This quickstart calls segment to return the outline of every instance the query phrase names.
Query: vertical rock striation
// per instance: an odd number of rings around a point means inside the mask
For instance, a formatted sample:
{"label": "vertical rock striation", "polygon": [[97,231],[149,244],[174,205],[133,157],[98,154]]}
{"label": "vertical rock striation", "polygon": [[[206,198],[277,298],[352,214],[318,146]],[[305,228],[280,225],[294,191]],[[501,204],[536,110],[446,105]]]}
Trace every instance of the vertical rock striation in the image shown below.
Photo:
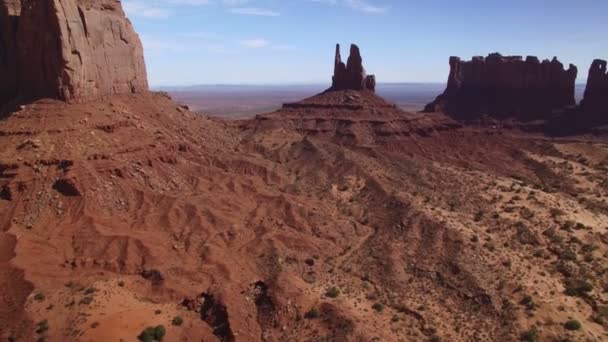
{"label": "vertical rock striation", "polygon": [[[119,0],[5,0],[0,9],[3,32],[10,36],[2,45],[2,56],[16,56],[16,62],[7,62],[15,64],[14,74],[1,79],[0,90],[4,99],[12,97],[16,94],[28,98],[50,97],[72,102],[91,100],[114,94],[145,92],[148,88],[142,45],[129,20],[125,16]],[[21,12],[10,17],[13,31],[5,31],[4,27],[9,24],[4,13],[11,8],[7,3],[20,3]],[[8,89],[12,86],[14,90],[12,94]]]}
{"label": "vertical rock striation", "polygon": [[16,43],[16,33],[18,21],[21,11],[21,5],[20,0],[1,0],[0,5],[0,104],[9,100],[16,95],[17,82],[16,73],[17,68]]}
{"label": "vertical rock striation", "polygon": [[331,90],[344,90],[348,89],[355,90],[366,90],[375,91],[376,82],[375,81],[375,76],[371,75],[367,75],[362,63],[362,59],[359,48],[356,45],[352,44],[350,48],[350,53],[346,65],[342,61],[340,51],[340,45],[337,43],[334,66],[334,72]]}
{"label": "vertical rock striation", "polygon": [[551,116],[553,110],[575,105],[575,81],[577,74],[577,68],[571,64],[568,70],[564,70],[564,66],[555,58],[551,61],[545,60],[541,63],[537,57],[529,56],[524,60],[519,56],[503,56],[496,53],[485,58],[481,57],[475,57],[470,61],[462,61],[457,57],[450,57],[450,73],[446,90],[433,102],[426,106],[425,112],[443,111],[457,118],[466,120],[478,118],[482,115],[487,115],[498,118],[514,118],[522,120],[529,120],[547,118]]}
{"label": "vertical rock striation", "polygon": [[585,115],[594,121],[601,120],[608,120],[608,78],[607,61],[598,59],[595,59],[592,64],[589,71],[587,83],[584,95],[584,98],[581,103],[581,109]]}

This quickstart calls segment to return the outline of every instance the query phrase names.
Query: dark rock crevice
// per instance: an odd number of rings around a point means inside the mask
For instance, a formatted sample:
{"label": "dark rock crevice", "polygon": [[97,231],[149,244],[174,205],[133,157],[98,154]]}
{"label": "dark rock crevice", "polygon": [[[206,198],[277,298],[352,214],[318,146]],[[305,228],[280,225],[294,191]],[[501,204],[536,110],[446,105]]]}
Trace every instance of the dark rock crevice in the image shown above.
{"label": "dark rock crevice", "polygon": [[213,328],[213,334],[222,342],[232,342],[236,340],[230,326],[229,318],[226,306],[218,300],[211,294],[204,293],[201,297],[201,302],[200,313],[201,319]]}
{"label": "dark rock crevice", "polygon": [[55,181],[52,187],[55,190],[61,194],[67,197],[77,197],[81,196],[81,193],[78,189],[72,180],[68,179],[60,179],[56,181]]}

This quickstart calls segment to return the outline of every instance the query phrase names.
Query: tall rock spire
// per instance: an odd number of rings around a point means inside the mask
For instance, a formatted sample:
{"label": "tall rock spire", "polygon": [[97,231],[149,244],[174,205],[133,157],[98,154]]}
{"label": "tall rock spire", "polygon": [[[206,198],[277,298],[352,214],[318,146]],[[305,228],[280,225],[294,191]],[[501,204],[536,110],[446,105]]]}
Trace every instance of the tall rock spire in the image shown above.
{"label": "tall rock spire", "polygon": [[375,91],[375,76],[366,74],[365,70],[362,64],[362,59],[359,48],[356,45],[352,44],[350,48],[350,53],[346,65],[342,62],[340,52],[340,45],[336,44],[336,49],[332,87],[330,90],[343,90],[347,89],[356,90],[366,90]]}
{"label": "tall rock spire", "polygon": [[608,120],[608,72],[607,68],[608,62],[600,59],[593,60],[593,62],[589,70],[586,88],[584,94],[584,98],[581,103],[581,109],[587,114],[598,120]]}

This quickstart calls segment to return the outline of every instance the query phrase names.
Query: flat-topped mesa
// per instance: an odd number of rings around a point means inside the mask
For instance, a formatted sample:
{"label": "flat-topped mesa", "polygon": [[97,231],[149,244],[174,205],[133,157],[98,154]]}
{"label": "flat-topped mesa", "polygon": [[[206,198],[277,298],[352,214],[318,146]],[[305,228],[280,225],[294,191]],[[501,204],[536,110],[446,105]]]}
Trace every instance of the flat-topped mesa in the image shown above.
{"label": "flat-topped mesa", "polygon": [[529,56],[524,60],[521,56],[503,56],[495,52],[487,57],[473,57],[471,61],[463,61],[457,57],[450,57],[450,73],[446,90],[433,102],[426,106],[425,111],[430,112],[442,111],[456,118],[465,120],[479,118],[482,114],[497,118],[513,118],[521,120],[529,120],[547,118],[551,116],[553,110],[575,105],[575,81],[577,74],[577,68],[571,63],[568,70],[564,70],[564,66],[557,59],[540,61],[537,57]]}
{"label": "flat-topped mesa", "polygon": [[352,44],[350,48],[350,53],[346,65],[342,61],[340,51],[340,45],[337,43],[334,65],[334,73],[332,81],[332,86],[329,91],[340,90],[366,90],[375,91],[376,81],[373,75],[367,75],[362,63],[362,59],[359,48],[356,45]]}
{"label": "flat-topped mesa", "polygon": [[[0,70],[0,103],[18,96],[28,99],[47,97],[72,102],[77,102],[97,99],[106,95],[145,92],[148,88],[147,77],[141,41],[123,11],[120,1],[112,0],[4,0],[0,5],[0,16],[3,39],[0,48],[1,65]],[[21,10],[18,14],[14,9],[20,4]],[[3,74],[8,67],[13,73]],[[11,30],[5,30],[9,25]]]}
{"label": "flat-topped mesa", "polygon": [[595,59],[592,64],[589,71],[588,78],[584,98],[581,103],[581,108],[583,112],[598,120],[608,120],[608,78],[607,61],[599,59]]}

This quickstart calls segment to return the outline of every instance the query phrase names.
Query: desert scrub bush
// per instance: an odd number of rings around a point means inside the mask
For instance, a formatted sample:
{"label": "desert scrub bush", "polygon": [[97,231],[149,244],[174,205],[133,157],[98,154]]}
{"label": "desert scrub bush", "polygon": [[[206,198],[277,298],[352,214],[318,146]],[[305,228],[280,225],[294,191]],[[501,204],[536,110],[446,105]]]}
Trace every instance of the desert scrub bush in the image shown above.
{"label": "desert scrub bush", "polygon": [[582,326],[580,322],[576,320],[569,320],[564,324],[564,328],[571,331],[575,331],[581,329]]}
{"label": "desert scrub bush", "polygon": [[585,253],[590,253],[598,249],[600,247],[590,244],[584,244],[581,250]]}
{"label": "desert scrub bush", "polygon": [[582,297],[593,290],[593,285],[589,282],[585,280],[581,279],[573,279],[566,282],[566,287],[565,294],[569,296],[575,296]]}
{"label": "desert scrub bush", "polygon": [[520,336],[520,341],[529,342],[534,342],[538,341],[538,333],[536,329],[534,327],[530,329],[521,333]]}
{"label": "desert scrub bush", "polygon": [[178,316],[176,316],[172,319],[171,324],[175,326],[180,326],[182,325],[184,321],[182,317]]}
{"label": "desert scrub bush", "polygon": [[563,230],[570,231],[573,229],[576,223],[573,221],[569,221],[571,220],[564,222],[560,228]]}
{"label": "desert scrub bush", "polygon": [[48,322],[45,318],[45,320],[40,321],[37,325],[36,333],[40,334],[46,332],[49,328]]}
{"label": "desert scrub bush", "polygon": [[438,336],[438,335],[434,335],[429,338],[429,342],[441,342],[441,337]]}
{"label": "desert scrub bush", "polygon": [[521,301],[520,302],[521,305],[525,306],[527,310],[533,310],[536,308],[536,304],[534,303],[533,298],[529,295],[525,295]]}
{"label": "desert scrub bush", "polygon": [[328,289],[325,294],[326,294],[327,297],[332,298],[336,298],[339,296],[340,292],[338,288],[336,287],[332,287]]}
{"label": "desert scrub bush", "polygon": [[89,287],[84,290],[84,295],[88,295],[93,293],[97,290],[96,289],[92,287]]}
{"label": "desert scrub bush", "polygon": [[520,211],[520,216],[523,218],[527,220],[529,220],[534,217],[534,212],[528,208],[526,207],[522,207]]}
{"label": "desert scrub bush", "polygon": [[305,314],[305,318],[310,319],[314,319],[319,317],[319,312],[317,308],[313,307]]}
{"label": "desert scrub bush", "polygon": [[163,325],[159,325],[155,327],[148,327],[137,337],[139,341],[146,342],[163,341],[164,337],[166,333],[165,327]]}
{"label": "desert scrub bush", "polygon": [[79,301],[79,305],[86,305],[90,304],[93,300],[93,297],[88,296],[83,298]]}
{"label": "desert scrub bush", "polygon": [[474,220],[475,222],[479,222],[484,218],[485,212],[483,210],[478,210],[474,216]]}
{"label": "desert scrub bush", "polygon": [[558,208],[553,208],[551,209],[550,210],[550,215],[554,218],[556,218],[565,215],[565,212],[562,210]]}
{"label": "desert scrub bush", "polygon": [[36,293],[38,294],[35,294],[33,298],[35,298],[33,299],[40,302],[45,300],[45,295],[41,293]]}
{"label": "desert scrub bush", "polygon": [[378,302],[374,304],[373,303],[372,307],[374,310],[380,313],[381,312],[384,310],[384,304]]}
{"label": "desert scrub bush", "polygon": [[575,252],[569,249],[566,249],[559,254],[559,258],[562,260],[571,261],[575,261],[577,260],[577,256]]}
{"label": "desert scrub bush", "polygon": [[537,258],[544,258],[546,254],[545,250],[543,249],[538,249],[534,251],[533,256]]}

